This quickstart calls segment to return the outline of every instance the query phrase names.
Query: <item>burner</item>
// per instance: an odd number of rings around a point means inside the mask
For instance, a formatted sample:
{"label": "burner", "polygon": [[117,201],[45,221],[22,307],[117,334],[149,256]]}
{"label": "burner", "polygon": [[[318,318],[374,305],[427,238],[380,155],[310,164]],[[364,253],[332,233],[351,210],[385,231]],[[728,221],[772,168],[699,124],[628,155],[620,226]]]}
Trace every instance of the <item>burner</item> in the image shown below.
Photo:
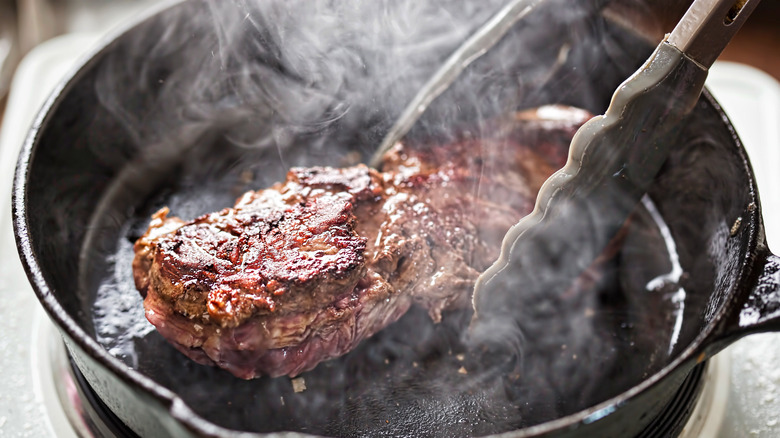
{"label": "burner", "polygon": [[74,363],[63,342],[60,333],[43,312],[36,312],[33,323],[34,354],[32,362],[37,396],[43,400],[51,427],[59,438],[92,438],[96,437],[137,438],[138,436],[123,423],[103,402],[94,392]]}
{"label": "burner", "polygon": [[70,367],[70,374],[74,381],[79,397],[82,401],[81,405],[85,421],[89,422],[91,430],[97,433],[94,436],[124,438],[138,438],[138,436],[117,417],[103,402],[93,390],[68,354],[68,360]]}
{"label": "burner", "polygon": [[669,404],[665,406],[659,414],[653,420],[644,431],[639,434],[636,438],[662,438],[679,436],[690,419],[702,392],[707,363],[705,362],[694,367],[684,381]]}
{"label": "burner", "polygon": [[68,361],[70,365],[71,375],[75,381],[79,396],[83,402],[81,405],[83,409],[85,420],[89,421],[91,430],[97,432],[96,436],[124,438],[138,438],[138,435],[123,423],[95,393],[81,372],[68,353]]}

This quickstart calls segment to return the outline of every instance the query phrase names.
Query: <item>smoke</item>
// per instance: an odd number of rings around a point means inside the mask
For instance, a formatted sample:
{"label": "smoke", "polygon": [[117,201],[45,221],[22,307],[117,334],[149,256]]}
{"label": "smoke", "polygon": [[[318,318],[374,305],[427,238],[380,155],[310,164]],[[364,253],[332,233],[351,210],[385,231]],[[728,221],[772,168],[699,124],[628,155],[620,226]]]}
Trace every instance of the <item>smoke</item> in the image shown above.
{"label": "smoke", "polygon": [[302,1],[241,1],[200,1],[166,14],[166,20],[143,24],[143,35],[128,41],[110,55],[96,82],[100,102],[121,122],[127,134],[140,146],[175,141],[184,127],[199,126],[204,130],[223,130],[234,143],[247,147],[274,147],[281,150],[303,137],[313,141],[311,147],[323,149],[328,141],[341,139],[339,134],[360,132],[368,150],[375,146],[387,125],[452,50],[501,6],[502,1],[460,2],[451,0],[415,1],[410,0],[366,2],[357,0],[312,2]]}

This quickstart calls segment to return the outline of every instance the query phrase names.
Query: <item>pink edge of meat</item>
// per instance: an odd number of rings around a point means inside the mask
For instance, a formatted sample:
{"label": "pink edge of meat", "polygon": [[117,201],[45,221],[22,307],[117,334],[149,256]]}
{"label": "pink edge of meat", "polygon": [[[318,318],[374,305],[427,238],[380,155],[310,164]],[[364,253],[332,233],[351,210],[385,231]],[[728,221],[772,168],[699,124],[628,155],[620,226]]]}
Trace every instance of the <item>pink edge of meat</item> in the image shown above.
{"label": "pink edge of meat", "polygon": [[[251,379],[264,375],[275,377],[287,375],[292,377],[312,369],[322,361],[341,356],[353,349],[362,341],[400,318],[411,306],[411,298],[405,295],[397,294],[376,304],[364,307],[364,302],[369,299],[365,290],[356,289],[349,298],[322,309],[311,324],[306,325],[298,343],[281,348],[267,348],[272,331],[293,327],[302,327],[299,320],[302,315],[294,313],[271,318],[255,317],[236,328],[220,328],[201,324],[173,311],[164,300],[159,299],[153,288],[149,288],[144,304],[147,320],[178,350],[191,359],[202,365],[216,365],[243,379]],[[316,318],[327,318],[328,312],[339,312],[345,324],[324,326],[319,332],[311,327],[317,327]]]}

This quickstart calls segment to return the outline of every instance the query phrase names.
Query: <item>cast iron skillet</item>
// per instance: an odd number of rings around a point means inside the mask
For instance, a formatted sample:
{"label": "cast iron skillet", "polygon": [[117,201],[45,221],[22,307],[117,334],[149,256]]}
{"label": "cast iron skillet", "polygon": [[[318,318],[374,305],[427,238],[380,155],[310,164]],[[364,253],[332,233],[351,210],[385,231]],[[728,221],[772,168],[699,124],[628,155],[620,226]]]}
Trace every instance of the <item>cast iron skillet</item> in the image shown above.
{"label": "cast iron skillet", "polygon": [[[314,124],[265,105],[270,101],[312,104],[314,97],[294,92],[318,86],[284,57],[285,47],[275,45],[274,23],[253,15],[254,26],[242,33],[253,53],[250,76],[211,82],[181,76],[182,71],[236,68],[234,53],[210,56],[224,39],[210,22],[193,19],[217,13],[207,2],[193,0],[172,6],[140,22],[94,53],[54,94],[39,115],[20,155],[14,187],[13,212],[18,248],[34,290],[62,333],[69,353],[93,389],[124,423],[141,436],[235,436],[246,432],[290,431],[325,435],[442,436],[472,435],[625,437],[638,434],[667,403],[693,367],[743,335],[778,328],[780,262],[766,247],[754,178],[740,141],[717,103],[706,92],[684,128],[678,144],[649,195],[673,234],[684,276],[659,290],[633,294],[632,282],[642,283],[669,270],[668,259],[643,209],[638,212],[628,238],[636,244],[611,261],[594,295],[568,297],[552,294],[550,300],[517,310],[529,314],[521,363],[528,375],[509,384],[501,364],[488,368],[494,358],[458,352],[460,333],[468,315],[453,313],[436,327],[415,311],[344,357],[324,364],[304,376],[309,389],[297,395],[286,378],[241,381],[215,369],[195,365],[177,353],[152,331],[110,333],[134,326],[141,301],[129,278],[130,247],[153,211],[165,204],[185,218],[230,205],[238,193],[280,180],[290,165],[342,165],[368,156],[406,100],[458,41],[433,45],[407,60],[421,63],[420,72],[384,83],[372,75],[383,57],[355,48],[366,68],[335,93],[351,110],[340,113],[334,101],[321,105],[331,123]],[[552,0],[531,23],[517,29],[468,71],[429,111],[409,138],[441,140],[464,128],[476,133],[486,125],[474,122],[477,114],[487,118],[515,109],[553,102],[577,105],[600,114],[616,86],[642,63],[653,48],[594,9],[560,15],[561,5]],[[258,101],[246,90],[269,83],[281,83],[291,94],[259,93]],[[463,379],[453,362],[489,370]],[[668,292],[685,289],[684,307],[670,305]],[[361,82],[375,84],[366,95],[349,94]],[[674,335],[671,329],[675,312],[682,314],[682,324]],[[396,103],[387,90],[406,84]],[[109,345],[106,339],[126,336],[124,345]],[[534,315],[552,309],[553,318],[538,320]],[[582,322],[585,307],[596,318]],[[458,10],[457,1],[440,3]]]}

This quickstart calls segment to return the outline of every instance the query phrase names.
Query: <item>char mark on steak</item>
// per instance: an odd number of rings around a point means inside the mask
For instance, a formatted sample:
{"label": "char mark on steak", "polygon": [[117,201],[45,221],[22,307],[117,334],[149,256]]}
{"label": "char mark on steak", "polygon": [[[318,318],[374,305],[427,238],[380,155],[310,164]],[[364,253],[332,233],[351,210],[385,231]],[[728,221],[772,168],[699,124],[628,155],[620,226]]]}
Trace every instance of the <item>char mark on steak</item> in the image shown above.
{"label": "char mark on steak", "polygon": [[423,306],[437,323],[444,310],[468,306],[475,278],[496,259],[504,232],[532,209],[537,191],[545,179],[564,164],[569,142],[575,130],[591,116],[587,112],[570,107],[544,107],[515,114],[490,126],[492,134],[478,139],[462,138],[446,145],[397,145],[385,155],[380,171],[361,165],[345,168],[312,167],[289,170],[286,180],[267,189],[245,193],[232,207],[188,221],[169,216],[166,208],[156,213],[146,233],[136,242],[133,269],[136,285],[143,296],[147,319],[180,351],[200,363],[220,366],[239,377],[298,375],[325,360],[348,353],[361,341],[401,317],[412,304]]}

